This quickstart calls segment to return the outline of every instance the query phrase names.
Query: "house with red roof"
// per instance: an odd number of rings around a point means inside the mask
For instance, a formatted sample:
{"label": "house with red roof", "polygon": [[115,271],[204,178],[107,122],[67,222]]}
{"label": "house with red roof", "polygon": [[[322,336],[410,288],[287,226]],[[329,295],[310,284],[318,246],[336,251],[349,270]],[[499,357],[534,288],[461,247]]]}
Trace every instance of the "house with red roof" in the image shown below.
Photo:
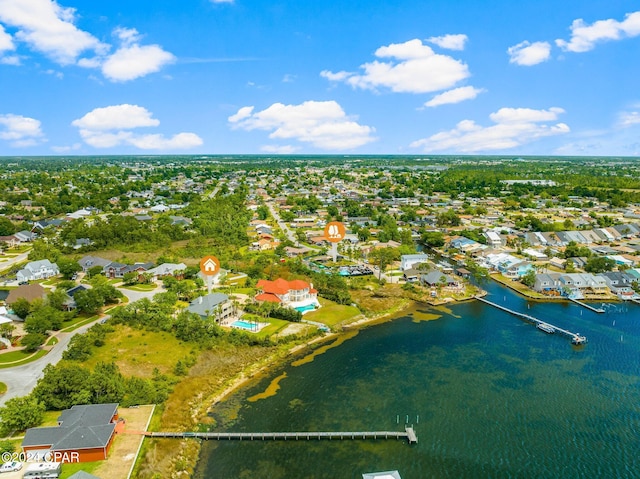
{"label": "house with red roof", "polygon": [[320,307],[317,297],[317,290],[313,288],[313,285],[303,280],[296,280],[290,281],[280,278],[274,281],[264,280],[259,280],[256,286],[261,292],[255,297],[256,301],[263,301],[277,303],[284,307],[290,307],[303,312],[309,311]]}

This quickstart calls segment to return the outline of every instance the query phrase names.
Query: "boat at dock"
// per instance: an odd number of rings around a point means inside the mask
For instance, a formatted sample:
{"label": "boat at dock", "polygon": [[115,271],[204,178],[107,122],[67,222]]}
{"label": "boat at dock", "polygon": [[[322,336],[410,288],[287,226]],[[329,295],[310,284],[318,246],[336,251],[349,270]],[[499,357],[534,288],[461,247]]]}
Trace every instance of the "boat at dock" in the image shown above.
{"label": "boat at dock", "polygon": [[555,333],[555,328],[551,325],[544,323],[541,322],[536,325],[538,329],[546,333],[551,334]]}

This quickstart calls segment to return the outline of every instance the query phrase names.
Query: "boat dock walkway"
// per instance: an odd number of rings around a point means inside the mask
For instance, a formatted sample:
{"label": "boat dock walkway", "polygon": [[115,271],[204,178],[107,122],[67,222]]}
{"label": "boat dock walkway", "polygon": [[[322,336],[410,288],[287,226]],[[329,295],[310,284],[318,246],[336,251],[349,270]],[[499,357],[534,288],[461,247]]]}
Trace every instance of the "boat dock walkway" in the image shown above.
{"label": "boat dock walkway", "polygon": [[577,345],[585,344],[587,341],[586,337],[561,328],[546,322],[540,320],[534,317],[508,308],[487,300],[481,297],[475,296],[476,299],[484,303],[506,312],[519,317],[537,326],[541,325],[545,328],[549,329],[550,332],[557,332],[571,339],[572,344]]}
{"label": "boat dock walkway", "polygon": [[412,426],[405,426],[405,431],[401,432],[395,431],[365,431],[343,432],[249,432],[242,433],[240,432],[143,432],[144,436],[156,438],[192,438],[208,440],[289,440],[323,440],[321,439],[350,440],[385,439],[406,439],[410,445],[418,442],[417,436]]}
{"label": "boat dock walkway", "polygon": [[605,310],[600,308],[596,308],[578,300],[570,297],[568,297],[569,300],[585,308],[597,313],[605,313]]}

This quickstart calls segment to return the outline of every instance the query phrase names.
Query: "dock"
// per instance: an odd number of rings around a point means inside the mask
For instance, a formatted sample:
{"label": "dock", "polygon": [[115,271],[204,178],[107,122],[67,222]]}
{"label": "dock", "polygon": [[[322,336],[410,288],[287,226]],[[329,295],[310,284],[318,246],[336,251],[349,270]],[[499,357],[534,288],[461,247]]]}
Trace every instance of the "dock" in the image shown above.
{"label": "dock", "polygon": [[475,299],[489,305],[508,313],[516,316],[524,320],[537,326],[542,326],[545,331],[559,333],[569,338],[574,345],[582,345],[587,342],[587,338],[577,333],[572,332],[556,326],[538,319],[534,317],[508,308],[487,300],[481,297],[475,296]]}
{"label": "dock", "polygon": [[416,433],[412,426],[405,426],[405,431],[362,431],[340,432],[145,432],[141,433],[146,437],[159,438],[176,438],[180,439],[191,438],[207,440],[247,440],[251,441],[262,440],[324,440],[360,440],[383,439],[406,439],[410,445],[419,442]]}
{"label": "dock", "polygon": [[600,308],[596,308],[578,300],[570,297],[566,298],[568,299],[574,303],[579,305],[594,312],[599,313],[605,313],[605,310]]}

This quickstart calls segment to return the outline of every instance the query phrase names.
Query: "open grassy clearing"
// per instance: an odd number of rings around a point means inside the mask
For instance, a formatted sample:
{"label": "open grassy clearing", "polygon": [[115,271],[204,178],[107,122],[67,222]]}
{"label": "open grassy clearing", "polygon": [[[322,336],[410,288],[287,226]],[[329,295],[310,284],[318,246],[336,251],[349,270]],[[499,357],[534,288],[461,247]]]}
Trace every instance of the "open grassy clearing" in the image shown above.
{"label": "open grassy clearing", "polygon": [[306,313],[303,317],[303,319],[322,323],[330,327],[333,327],[339,324],[347,324],[351,322],[361,314],[357,307],[346,305],[341,305],[323,298],[318,298],[321,306],[318,310]]}
{"label": "open grassy clearing", "polygon": [[155,367],[163,374],[171,374],[177,361],[190,355],[194,347],[178,340],[169,333],[136,330],[124,325],[116,325],[114,332],[108,335],[104,346],[95,349],[90,359],[82,364],[93,369],[97,363],[102,362],[108,363],[113,362],[117,365],[123,375],[147,378],[151,377]]}

